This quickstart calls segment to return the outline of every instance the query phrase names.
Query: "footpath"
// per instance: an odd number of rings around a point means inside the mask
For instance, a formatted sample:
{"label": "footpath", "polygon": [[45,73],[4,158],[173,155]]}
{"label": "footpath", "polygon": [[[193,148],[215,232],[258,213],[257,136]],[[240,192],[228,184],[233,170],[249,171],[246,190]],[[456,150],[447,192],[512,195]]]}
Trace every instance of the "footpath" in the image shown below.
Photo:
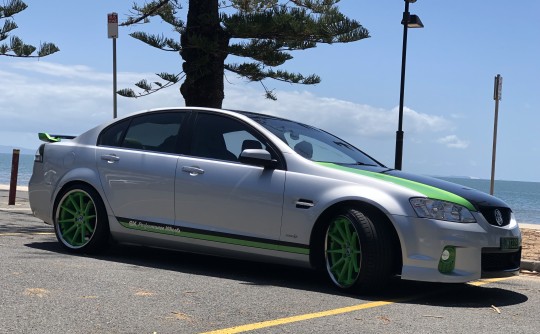
{"label": "footpath", "polygon": [[[522,255],[521,266],[522,272],[527,273],[540,274],[540,225],[530,224],[520,224],[519,223],[522,235]],[[9,220],[13,220],[13,216],[8,215],[11,213],[16,213],[33,217],[29,204],[27,187],[18,187],[16,195],[15,205],[8,205],[9,193],[9,187],[4,185],[0,185],[0,221]],[[9,222],[13,224],[17,223],[13,221]]]}

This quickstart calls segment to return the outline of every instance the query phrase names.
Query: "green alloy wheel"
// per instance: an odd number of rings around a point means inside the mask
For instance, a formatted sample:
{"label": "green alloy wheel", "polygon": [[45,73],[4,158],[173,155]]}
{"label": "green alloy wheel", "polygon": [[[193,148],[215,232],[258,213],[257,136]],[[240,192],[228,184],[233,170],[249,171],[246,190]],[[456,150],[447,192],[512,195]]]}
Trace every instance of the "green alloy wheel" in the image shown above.
{"label": "green alloy wheel", "polygon": [[107,218],[103,204],[99,196],[95,190],[85,185],[74,185],[64,190],[59,197],[55,207],[55,218],[54,223],[56,236],[63,246],[71,251],[75,252],[94,253],[102,249],[106,243],[109,235]]}
{"label": "green alloy wheel", "polygon": [[332,220],[327,230],[326,243],[326,264],[329,275],[336,285],[343,288],[347,288],[353,285],[359,276],[362,255],[361,253],[360,242],[357,231],[353,223],[346,216],[338,216]]}
{"label": "green alloy wheel", "polygon": [[380,222],[376,226],[369,217],[360,211],[352,208],[348,208],[339,212],[329,221],[325,236],[324,245],[326,272],[333,283],[341,290],[359,292],[365,292],[376,291],[379,287],[384,285],[391,276],[392,262],[392,248],[386,224]]}

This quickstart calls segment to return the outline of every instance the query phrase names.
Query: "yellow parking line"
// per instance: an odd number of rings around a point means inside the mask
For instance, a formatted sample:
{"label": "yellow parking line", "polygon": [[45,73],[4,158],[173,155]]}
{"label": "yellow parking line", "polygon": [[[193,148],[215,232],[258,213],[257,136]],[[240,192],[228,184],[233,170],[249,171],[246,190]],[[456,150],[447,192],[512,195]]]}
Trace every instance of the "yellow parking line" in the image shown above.
{"label": "yellow parking line", "polygon": [[[266,328],[276,326],[313,319],[352,312],[361,310],[389,305],[400,302],[404,302],[424,297],[430,293],[417,295],[406,298],[393,300],[394,301],[382,301],[372,302],[341,308],[307,314],[300,315],[265,321],[217,330],[201,333],[202,334],[229,334],[240,333],[258,329]],[[515,277],[511,277],[481,280],[467,283],[474,286],[478,286],[510,279]]]}
{"label": "yellow parking line", "polygon": [[239,333],[257,329],[265,328],[275,326],[312,319],[341,314],[361,310],[388,305],[398,302],[396,301],[377,301],[379,302],[374,302],[336,309],[308,314],[301,315],[266,321],[244,325],[203,333],[201,334],[228,334]]}
{"label": "yellow parking line", "polygon": [[493,283],[506,280],[517,277],[518,276],[512,276],[510,277],[497,278],[487,279],[483,279],[467,283],[467,284],[475,286],[481,286],[486,284]]}
{"label": "yellow parking line", "polygon": [[30,235],[53,235],[56,233],[52,232],[32,232],[28,233],[20,232],[7,232],[5,233],[0,233],[0,236],[11,236]]}

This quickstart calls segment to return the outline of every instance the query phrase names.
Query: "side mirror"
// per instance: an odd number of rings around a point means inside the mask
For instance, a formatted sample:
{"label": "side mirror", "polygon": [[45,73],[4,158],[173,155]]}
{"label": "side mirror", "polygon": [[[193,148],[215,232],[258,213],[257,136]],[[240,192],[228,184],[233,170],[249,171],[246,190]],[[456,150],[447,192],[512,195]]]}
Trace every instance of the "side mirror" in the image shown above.
{"label": "side mirror", "polygon": [[243,163],[257,166],[261,166],[267,168],[274,168],[278,162],[276,160],[272,159],[271,154],[267,151],[263,149],[247,149],[242,151],[238,160]]}

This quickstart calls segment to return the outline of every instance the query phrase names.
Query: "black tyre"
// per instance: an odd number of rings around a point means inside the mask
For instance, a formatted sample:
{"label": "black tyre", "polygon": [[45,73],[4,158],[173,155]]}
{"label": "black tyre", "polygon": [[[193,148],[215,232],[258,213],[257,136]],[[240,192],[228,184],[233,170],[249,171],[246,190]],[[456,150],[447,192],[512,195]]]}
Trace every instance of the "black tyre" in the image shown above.
{"label": "black tyre", "polygon": [[106,211],[103,203],[98,193],[90,186],[83,184],[77,184],[64,189],[57,198],[54,209],[54,227],[56,235],[62,246],[72,252],[93,254],[102,250],[106,247],[109,236],[109,226]]}
{"label": "black tyre", "polygon": [[335,286],[342,290],[349,292],[373,292],[383,287],[391,277],[393,265],[393,245],[386,222],[382,221],[375,224],[376,215],[369,216],[354,208],[347,208],[339,211],[329,220],[324,239],[324,254],[326,273]]}

